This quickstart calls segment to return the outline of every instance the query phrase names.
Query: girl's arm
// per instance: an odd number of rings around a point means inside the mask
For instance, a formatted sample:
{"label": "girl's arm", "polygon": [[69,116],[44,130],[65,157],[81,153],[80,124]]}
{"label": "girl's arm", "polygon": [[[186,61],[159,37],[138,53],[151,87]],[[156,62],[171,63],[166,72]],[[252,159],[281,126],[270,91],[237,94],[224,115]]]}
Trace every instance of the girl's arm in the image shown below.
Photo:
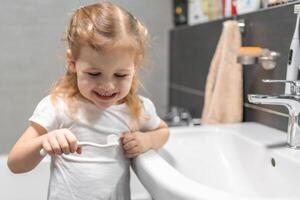
{"label": "girl's arm", "polygon": [[32,123],[23,134],[16,143],[10,152],[8,158],[7,164],[10,170],[14,173],[22,173],[27,172],[31,170],[41,161],[43,157],[40,156],[39,152],[42,147],[42,143],[43,139],[44,136],[47,131],[41,126],[35,123]]}
{"label": "girl's arm", "polygon": [[51,131],[47,133],[47,130],[38,124],[33,122],[32,122],[31,126],[25,131],[21,137],[14,146],[9,154],[7,163],[10,170],[15,173],[22,173],[27,172],[31,170],[36,167],[43,158],[39,153],[42,148],[46,150],[48,154],[53,155],[61,155],[62,153],[66,154],[78,152],[80,155],[81,151],[81,147],[78,147],[77,143],[77,139],[71,131],[67,129],[59,129]]}
{"label": "girl's arm", "polygon": [[150,149],[154,149],[156,150],[160,148],[165,144],[168,139],[169,135],[169,131],[168,127],[165,122],[161,120],[160,126],[156,129],[145,133],[138,132],[128,133],[124,133],[121,139],[123,144],[123,148],[125,152],[126,157],[131,158],[138,156],[138,155],[147,151]]}
{"label": "girl's arm", "polygon": [[[153,149],[157,150],[163,146],[167,141],[169,136],[169,130],[167,124],[163,121],[161,119],[161,122],[159,128],[155,130],[146,132],[145,136],[146,135],[147,135],[146,138],[149,142],[150,143],[148,149],[145,150]],[[147,138],[148,135],[149,138]]]}

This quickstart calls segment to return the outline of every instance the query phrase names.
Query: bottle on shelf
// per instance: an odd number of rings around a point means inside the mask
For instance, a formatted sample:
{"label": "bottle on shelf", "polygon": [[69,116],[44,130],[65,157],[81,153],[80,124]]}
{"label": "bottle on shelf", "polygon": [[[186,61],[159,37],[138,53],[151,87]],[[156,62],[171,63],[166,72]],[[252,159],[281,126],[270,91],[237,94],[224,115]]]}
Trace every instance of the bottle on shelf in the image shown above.
{"label": "bottle on shelf", "polygon": [[202,0],[203,4],[203,13],[208,16],[209,21],[210,20],[214,20],[222,18],[222,2],[219,0]]}
{"label": "bottle on shelf", "polygon": [[261,0],[236,0],[237,14],[242,14],[258,10],[259,9],[260,9],[261,4]]}
{"label": "bottle on shelf", "polygon": [[188,0],[173,0],[173,4],[174,22],[174,26],[183,25],[187,24],[188,18]]}
{"label": "bottle on shelf", "polygon": [[188,3],[188,23],[189,25],[193,25],[201,23],[208,21],[208,16],[203,13],[203,1],[201,0],[189,0]]}

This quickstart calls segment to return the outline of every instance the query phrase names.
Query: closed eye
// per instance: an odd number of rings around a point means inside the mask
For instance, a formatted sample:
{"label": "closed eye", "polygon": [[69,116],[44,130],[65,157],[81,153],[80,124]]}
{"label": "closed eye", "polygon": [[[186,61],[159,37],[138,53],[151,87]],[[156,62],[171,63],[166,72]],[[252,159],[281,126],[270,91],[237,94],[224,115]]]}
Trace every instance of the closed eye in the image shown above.
{"label": "closed eye", "polygon": [[102,75],[100,74],[102,73],[98,72],[95,73],[87,72],[88,75],[93,76],[97,76]]}
{"label": "closed eye", "polygon": [[129,74],[115,74],[116,77],[121,78],[125,77]]}

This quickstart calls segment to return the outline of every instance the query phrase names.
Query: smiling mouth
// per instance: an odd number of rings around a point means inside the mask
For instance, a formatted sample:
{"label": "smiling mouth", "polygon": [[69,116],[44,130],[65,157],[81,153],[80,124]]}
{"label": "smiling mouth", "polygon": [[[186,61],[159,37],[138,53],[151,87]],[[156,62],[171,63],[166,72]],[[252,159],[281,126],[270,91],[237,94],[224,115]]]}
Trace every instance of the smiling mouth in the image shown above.
{"label": "smiling mouth", "polygon": [[116,95],[118,93],[114,93],[108,94],[110,93],[104,93],[102,94],[95,91],[94,92],[98,98],[102,99],[103,100],[108,100],[113,99]]}

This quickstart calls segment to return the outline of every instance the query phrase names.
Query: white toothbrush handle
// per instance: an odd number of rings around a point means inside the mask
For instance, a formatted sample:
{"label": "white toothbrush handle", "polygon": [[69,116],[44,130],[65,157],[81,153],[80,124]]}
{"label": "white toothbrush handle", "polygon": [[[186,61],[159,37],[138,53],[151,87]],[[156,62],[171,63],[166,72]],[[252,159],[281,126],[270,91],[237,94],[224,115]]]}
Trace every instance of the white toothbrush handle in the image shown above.
{"label": "white toothbrush handle", "polygon": [[39,153],[42,157],[45,157],[47,155],[47,151],[43,148],[42,148]]}
{"label": "white toothbrush handle", "polygon": [[[299,30],[300,12],[299,14],[300,8],[298,5],[295,5],[294,10],[296,14],[297,12],[297,19],[293,36],[290,46],[289,57],[286,73],[286,80],[297,80],[300,66],[300,61],[299,54],[300,50],[299,39]],[[285,94],[291,94],[291,87],[288,83],[285,87]]]}
{"label": "white toothbrush handle", "polygon": [[[120,145],[119,144],[118,140],[114,141],[110,142],[112,143],[106,144],[100,144],[89,142],[78,142],[78,146],[90,146],[100,148],[102,148],[114,146]],[[41,153],[39,154],[43,157],[47,155],[47,151],[43,148],[42,148],[39,153]]]}

